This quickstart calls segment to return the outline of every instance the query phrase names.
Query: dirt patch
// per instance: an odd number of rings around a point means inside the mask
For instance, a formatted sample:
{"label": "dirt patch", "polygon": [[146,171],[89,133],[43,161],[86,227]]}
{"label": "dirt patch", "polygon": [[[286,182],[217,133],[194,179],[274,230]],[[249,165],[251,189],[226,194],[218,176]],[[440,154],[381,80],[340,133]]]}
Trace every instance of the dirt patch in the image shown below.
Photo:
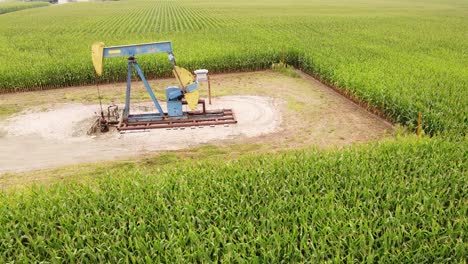
{"label": "dirt patch", "polygon": [[[99,110],[99,105],[67,104],[54,106],[47,111],[39,112],[28,111],[9,119],[4,126],[6,131],[0,141],[2,148],[0,155],[0,171],[27,170],[71,164],[92,162],[130,156],[154,151],[173,150],[190,147],[213,141],[260,136],[261,135],[274,132],[280,125],[280,114],[273,99],[255,96],[227,96],[221,98],[217,98],[209,108],[213,109],[232,108],[237,116],[238,124],[226,126],[200,127],[176,129],[162,129],[150,130],[142,132],[121,134],[116,131],[95,136],[89,136],[85,133],[94,121],[95,112]],[[155,111],[147,104],[135,104],[132,109],[138,111]],[[162,102],[163,110],[166,105]]]}
{"label": "dirt patch", "polygon": [[[271,71],[258,72],[212,75],[212,92],[215,97],[212,108],[234,108],[239,124],[226,127],[207,127],[193,129],[189,128],[176,130],[154,130],[147,132],[122,134],[110,133],[94,137],[87,136],[86,132],[94,120],[95,113],[98,109],[95,86],[77,87],[28,93],[1,95],[0,104],[4,109],[2,118],[4,124],[0,129],[0,171],[22,171],[107,160],[122,159],[143,155],[156,151],[184,149],[207,143],[231,149],[232,144],[246,146],[239,149],[252,149],[247,146],[256,146],[251,152],[273,151],[313,145],[320,148],[337,147],[376,140],[392,135],[393,128],[391,124],[367,111],[311,77],[302,73],[298,79]],[[132,111],[154,111],[142,82],[134,82],[132,90]],[[114,102],[122,106],[125,92],[125,83],[99,85],[105,104]],[[164,88],[175,84],[173,79],[150,80],[150,83],[158,98],[164,98]],[[202,97],[207,97],[206,87],[201,87]],[[18,109],[23,112],[12,115]]]}

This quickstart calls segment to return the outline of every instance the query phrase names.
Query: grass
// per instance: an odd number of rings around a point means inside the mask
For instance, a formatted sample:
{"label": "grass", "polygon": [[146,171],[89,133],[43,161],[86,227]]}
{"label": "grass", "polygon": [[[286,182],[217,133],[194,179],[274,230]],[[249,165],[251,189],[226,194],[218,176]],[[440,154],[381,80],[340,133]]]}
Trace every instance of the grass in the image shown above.
{"label": "grass", "polygon": [[296,72],[294,68],[289,65],[282,63],[276,63],[272,64],[272,70],[286,75],[291,77],[298,78],[300,77],[300,74]]}
{"label": "grass", "polygon": [[0,118],[5,117],[11,116],[11,115],[20,111],[21,107],[17,106],[19,105],[9,104],[5,104],[7,105],[0,105]]}
{"label": "grass", "polygon": [[292,97],[289,97],[287,98],[288,108],[301,114],[306,106],[307,105],[303,102],[297,101],[296,99]]}

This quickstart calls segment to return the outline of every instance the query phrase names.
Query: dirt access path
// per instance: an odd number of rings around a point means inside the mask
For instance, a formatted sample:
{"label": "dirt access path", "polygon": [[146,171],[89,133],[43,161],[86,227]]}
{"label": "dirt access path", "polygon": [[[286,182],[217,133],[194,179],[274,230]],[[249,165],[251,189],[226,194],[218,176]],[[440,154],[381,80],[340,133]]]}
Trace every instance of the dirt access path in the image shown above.
{"label": "dirt access path", "polygon": [[[260,72],[212,75],[212,85],[214,96],[212,109],[233,108],[238,120],[237,125],[169,130],[153,130],[146,132],[121,134],[114,132],[96,136],[87,136],[86,132],[94,120],[95,112],[99,111],[95,86],[79,87],[45,91],[3,95],[0,99],[1,128],[0,133],[0,172],[11,171],[22,171],[107,160],[122,159],[148,154],[157,151],[182,149],[208,143],[223,145],[234,143],[239,144],[263,144],[269,150],[294,148],[309,145],[321,147],[338,146],[379,139],[391,135],[392,127],[389,123],[371,114],[317,81],[305,75],[296,78],[271,71]],[[141,82],[135,82],[132,97],[132,111],[154,111]],[[125,87],[124,83],[100,86],[105,105],[113,101],[122,106]],[[150,81],[158,98],[164,98],[163,91],[166,86],[174,85],[175,80],[171,79]]]}

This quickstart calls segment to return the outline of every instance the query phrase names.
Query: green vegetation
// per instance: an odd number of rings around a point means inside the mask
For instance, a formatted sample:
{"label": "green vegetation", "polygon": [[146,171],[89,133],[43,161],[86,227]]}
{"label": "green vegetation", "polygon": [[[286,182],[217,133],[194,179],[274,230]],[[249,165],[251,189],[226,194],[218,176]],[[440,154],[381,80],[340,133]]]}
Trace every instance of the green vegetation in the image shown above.
{"label": "green vegetation", "polygon": [[[396,122],[414,128],[419,110],[424,113],[424,130],[430,134],[448,131],[464,135],[468,129],[466,113],[468,109],[468,61],[465,53],[468,48],[466,29],[468,25],[468,4],[465,0],[433,1],[351,1],[315,1],[297,0],[292,3],[273,0],[253,1],[184,1],[129,0],[120,2],[75,3],[28,11],[27,14],[11,14],[0,17],[0,50],[9,61],[0,65],[0,91],[15,91],[94,83],[95,79],[90,58],[90,45],[96,41],[102,41],[108,45],[115,45],[165,40],[172,40],[179,64],[192,69],[202,67],[218,72],[264,69],[279,61],[285,48],[286,62],[346,91],[382,110]],[[139,58],[148,77],[169,75],[169,65],[164,55]],[[102,82],[124,81],[126,65],[123,58],[106,61]]]}
{"label": "green vegetation", "polygon": [[273,63],[272,66],[272,70],[278,72],[282,73],[288,76],[296,78],[300,77],[299,73],[296,72],[293,67],[284,63]]}
{"label": "green vegetation", "polygon": [[26,9],[48,6],[50,4],[47,2],[17,2],[10,1],[6,2],[0,2],[0,15],[3,14],[21,10]]}
{"label": "green vegetation", "polygon": [[[213,159],[206,159],[201,155],[181,161],[177,155],[162,155],[154,159],[145,159],[146,165],[132,163],[68,174],[68,178],[79,175],[87,179],[0,193],[0,261],[113,262],[201,262],[210,261],[274,263],[300,261],[415,263],[464,263],[467,255],[468,170],[468,114],[468,34],[468,2],[461,0],[312,1],[300,0],[285,3],[278,0],[244,1],[173,1],[130,0],[121,2],[75,3],[0,15],[0,50],[4,63],[0,64],[0,92],[19,91],[95,83],[90,56],[90,45],[97,40],[112,45],[172,40],[179,65],[192,69],[202,67],[214,72],[243,71],[269,68],[280,61],[284,47],[286,63],[302,70],[383,111],[387,116],[410,130],[414,130],[419,110],[423,113],[424,131],[434,137],[417,139],[412,137],[331,151],[305,150],[258,156],[247,156],[232,160],[223,158],[224,149],[214,149]],[[165,56],[141,56],[140,62],[149,77],[169,75],[169,66]],[[123,59],[106,60],[104,77],[99,82],[123,81],[127,65]],[[290,108],[301,112],[302,105],[290,103]],[[16,110],[0,106],[0,114]]]}
{"label": "green vegetation", "polygon": [[176,263],[215,261],[275,263],[297,261],[310,261],[412,263],[462,263],[466,256],[466,228],[468,224],[466,198],[466,143],[458,146],[437,140],[422,140],[416,143],[413,139],[376,144],[363,148],[329,152],[300,151],[270,156],[247,157],[225,164],[222,160],[182,163],[169,157],[168,165],[151,172],[143,172],[131,164],[122,168],[94,173],[93,183],[60,184],[47,189],[37,188],[30,192],[0,196],[0,257],[21,262],[35,262],[43,260],[82,262],[150,261]]}

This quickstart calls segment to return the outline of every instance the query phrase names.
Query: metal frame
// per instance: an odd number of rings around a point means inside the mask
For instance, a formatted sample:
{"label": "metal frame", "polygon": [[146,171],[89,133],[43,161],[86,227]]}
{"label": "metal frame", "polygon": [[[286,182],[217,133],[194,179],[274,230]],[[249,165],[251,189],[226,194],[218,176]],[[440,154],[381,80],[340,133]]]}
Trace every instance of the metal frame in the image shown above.
{"label": "metal frame", "polygon": [[[205,101],[206,100],[200,99],[198,103],[203,105],[203,110],[201,111],[185,112],[183,117],[176,118],[165,116],[156,121],[155,114],[144,114],[129,116],[129,122],[120,122],[117,126],[118,131],[139,130],[165,128],[178,128],[198,126],[208,126],[221,125],[236,124],[237,122],[234,112],[230,109],[214,110],[206,110]],[[181,103],[187,104],[186,100]]]}
{"label": "metal frame", "polygon": [[123,121],[127,122],[130,115],[131,82],[132,74],[132,67],[135,67],[136,71],[143,82],[146,89],[159,113],[154,115],[155,120],[160,119],[165,115],[161,107],[143,73],[134,55],[144,54],[167,53],[170,61],[173,66],[175,65],[175,58],[172,51],[172,46],[171,42],[168,41],[164,42],[159,42],[130,45],[103,47],[103,58],[114,57],[120,57],[124,56],[128,57],[128,63],[127,82],[125,106],[123,113]]}
{"label": "metal frame", "polygon": [[[215,110],[206,111],[205,100],[199,100],[198,103],[203,105],[203,111],[184,112],[182,116],[173,117],[169,117],[162,109],[143,73],[134,55],[142,54],[167,53],[172,66],[175,67],[176,63],[172,50],[172,43],[168,41],[166,42],[159,42],[131,45],[104,47],[104,44],[100,43],[98,48],[102,48],[102,58],[109,57],[120,57],[124,56],[128,57],[128,64],[127,81],[125,107],[123,111],[121,122],[108,122],[112,125],[116,125],[119,131],[148,129],[157,128],[166,128],[181,127],[223,125],[238,123],[231,109]],[[135,68],[154,104],[159,113],[137,114],[134,115],[130,114],[131,83],[133,66]],[[188,104],[184,99],[181,104]],[[174,70],[174,74],[178,75],[177,71]],[[176,78],[180,81],[180,77]],[[184,91],[183,84],[181,84]]]}
{"label": "metal frame", "polygon": [[161,117],[165,114],[164,113],[161,107],[144,75],[137,61],[134,57],[130,57],[129,59],[128,57],[128,68],[127,83],[126,94],[125,107],[123,113],[123,121],[127,121],[130,115],[130,104],[131,90],[132,66],[136,69],[138,74],[143,82],[145,87],[153,102],[159,113],[158,116]]}

